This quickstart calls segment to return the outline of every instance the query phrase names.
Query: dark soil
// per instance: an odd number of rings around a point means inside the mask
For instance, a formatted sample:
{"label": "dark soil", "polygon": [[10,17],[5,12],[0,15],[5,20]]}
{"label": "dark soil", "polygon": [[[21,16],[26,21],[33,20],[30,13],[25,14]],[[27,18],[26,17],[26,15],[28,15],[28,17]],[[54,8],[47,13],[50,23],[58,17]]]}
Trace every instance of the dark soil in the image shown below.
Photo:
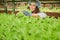
{"label": "dark soil", "polygon": [[60,17],[60,13],[56,12],[45,12],[48,16],[52,17],[53,16],[56,18]]}
{"label": "dark soil", "polygon": [[[0,10],[0,13],[5,13],[6,11],[4,10]],[[7,11],[8,12],[7,13],[11,14],[13,11]],[[19,12],[20,11],[15,11],[15,14]]]}

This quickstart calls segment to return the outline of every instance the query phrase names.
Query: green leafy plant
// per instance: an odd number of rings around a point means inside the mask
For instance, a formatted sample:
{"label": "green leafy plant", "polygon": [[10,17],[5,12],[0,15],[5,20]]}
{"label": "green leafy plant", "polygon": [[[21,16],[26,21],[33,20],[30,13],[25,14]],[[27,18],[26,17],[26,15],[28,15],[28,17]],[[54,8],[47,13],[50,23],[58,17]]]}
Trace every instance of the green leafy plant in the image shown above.
{"label": "green leafy plant", "polygon": [[23,15],[24,14],[16,14],[18,15],[10,14],[11,15],[7,14],[0,14],[0,40],[60,40],[60,18],[57,19],[53,17],[50,18],[48,17],[44,19],[40,18],[29,17],[28,15],[28,17]]}

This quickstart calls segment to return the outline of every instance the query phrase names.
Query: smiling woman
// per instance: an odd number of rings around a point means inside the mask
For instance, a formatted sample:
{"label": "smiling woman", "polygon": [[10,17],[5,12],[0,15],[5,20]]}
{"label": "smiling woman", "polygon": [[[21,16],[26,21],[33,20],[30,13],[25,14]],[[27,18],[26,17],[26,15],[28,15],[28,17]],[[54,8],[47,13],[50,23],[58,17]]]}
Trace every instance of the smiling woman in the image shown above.
{"label": "smiling woman", "polygon": [[[47,15],[44,13],[39,11],[41,10],[39,10],[41,3],[40,5],[39,0],[36,0],[37,3],[30,3],[28,7],[29,10],[31,10],[31,16],[35,16],[33,17],[38,16],[42,17],[40,18],[45,18]],[[27,11],[22,13],[26,14],[24,15],[28,14]]]}

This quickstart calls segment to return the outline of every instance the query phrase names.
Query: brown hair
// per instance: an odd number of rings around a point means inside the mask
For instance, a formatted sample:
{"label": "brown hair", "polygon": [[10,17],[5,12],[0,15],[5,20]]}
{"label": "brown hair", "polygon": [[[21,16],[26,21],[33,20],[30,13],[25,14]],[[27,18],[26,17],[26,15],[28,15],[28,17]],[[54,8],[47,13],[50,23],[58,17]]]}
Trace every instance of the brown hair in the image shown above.
{"label": "brown hair", "polygon": [[[35,10],[31,12],[34,13],[39,13],[40,11],[38,7],[36,6]],[[29,6],[28,9],[30,10]]]}

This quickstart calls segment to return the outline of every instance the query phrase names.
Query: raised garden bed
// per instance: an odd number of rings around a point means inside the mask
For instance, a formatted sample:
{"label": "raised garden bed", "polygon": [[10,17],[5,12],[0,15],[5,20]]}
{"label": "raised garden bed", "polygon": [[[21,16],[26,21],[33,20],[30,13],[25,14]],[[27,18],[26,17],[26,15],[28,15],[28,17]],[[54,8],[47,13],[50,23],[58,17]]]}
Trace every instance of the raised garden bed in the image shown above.
{"label": "raised garden bed", "polygon": [[54,16],[55,18],[60,17],[60,13],[56,12],[45,12],[47,15],[51,17]]}
{"label": "raised garden bed", "polygon": [[[53,16],[57,18],[58,17],[60,17],[60,13],[56,12],[45,12],[48,16],[52,17]],[[5,11],[4,10],[0,10],[0,13],[5,13]],[[7,11],[7,13],[11,14],[13,11]],[[19,12],[20,11],[15,11],[15,14]]]}
{"label": "raised garden bed", "polygon": [[[6,11],[4,10],[0,10],[0,13],[5,13]],[[8,12],[10,14],[14,12],[12,11],[7,11],[7,14]],[[20,11],[15,11],[15,13],[18,13]]]}

